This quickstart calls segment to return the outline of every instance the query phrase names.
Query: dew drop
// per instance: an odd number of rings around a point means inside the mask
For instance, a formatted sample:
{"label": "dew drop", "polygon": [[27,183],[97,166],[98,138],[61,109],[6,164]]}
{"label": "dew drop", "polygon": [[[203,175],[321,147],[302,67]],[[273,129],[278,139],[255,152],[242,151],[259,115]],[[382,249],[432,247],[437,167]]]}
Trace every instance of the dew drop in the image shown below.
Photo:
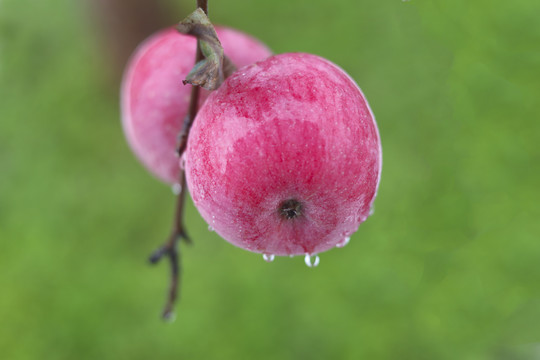
{"label": "dew drop", "polygon": [[350,237],[346,237],[338,243],[336,245],[337,248],[342,248],[346,246],[350,241]]}
{"label": "dew drop", "polygon": [[275,257],[275,255],[271,254],[263,254],[263,258],[266,262],[270,262],[274,261]]}
{"label": "dew drop", "polygon": [[374,214],[375,210],[374,206],[372,206],[369,211],[368,217],[369,216],[370,216]]}
{"label": "dew drop", "polygon": [[182,190],[182,188],[181,184],[177,183],[176,183],[174,184],[173,184],[171,188],[174,195],[179,195]]}
{"label": "dew drop", "polygon": [[180,168],[183,170],[185,170],[185,155],[182,155],[181,159],[180,157]]}
{"label": "dew drop", "polygon": [[305,257],[305,262],[308,267],[315,267],[319,265],[320,259],[318,255],[314,255],[306,254]]}
{"label": "dew drop", "polygon": [[215,229],[211,226],[213,225],[209,225],[208,227],[208,231],[213,232]]}
{"label": "dew drop", "polygon": [[174,323],[176,320],[176,313],[174,312],[168,312],[164,317],[165,322],[170,323]]}

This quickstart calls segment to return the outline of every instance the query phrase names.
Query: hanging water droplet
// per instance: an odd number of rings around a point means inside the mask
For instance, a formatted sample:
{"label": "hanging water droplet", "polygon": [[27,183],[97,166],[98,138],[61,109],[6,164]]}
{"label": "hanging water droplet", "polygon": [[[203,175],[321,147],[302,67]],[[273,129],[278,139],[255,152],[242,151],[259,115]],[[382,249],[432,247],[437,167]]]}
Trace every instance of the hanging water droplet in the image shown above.
{"label": "hanging water droplet", "polygon": [[263,258],[266,262],[270,262],[274,261],[275,257],[275,255],[271,254],[263,254]]}
{"label": "hanging water droplet", "polygon": [[361,214],[358,218],[358,223],[362,223],[366,221],[367,217],[368,216],[362,215]]}
{"label": "hanging water droplet", "polygon": [[208,231],[213,232],[215,229],[211,226],[213,225],[209,225],[208,227]]}
{"label": "hanging water droplet", "polygon": [[338,243],[336,245],[337,248],[342,248],[347,245],[350,241],[350,237],[346,237]]}
{"label": "hanging water droplet", "polygon": [[183,171],[185,168],[185,155],[182,155],[180,159],[180,167]]}
{"label": "hanging water droplet", "polygon": [[181,184],[177,183],[176,183],[174,184],[173,184],[171,188],[174,195],[179,195],[182,189],[182,188]]}
{"label": "hanging water droplet", "polygon": [[375,208],[376,207],[372,206],[369,211],[368,217],[369,216],[370,216],[374,214]]}
{"label": "hanging water droplet", "polygon": [[319,265],[320,259],[318,255],[314,255],[306,254],[305,257],[305,262],[308,267],[315,267]]}
{"label": "hanging water droplet", "polygon": [[176,313],[174,312],[170,312],[164,315],[164,320],[169,323],[174,323],[176,319]]}

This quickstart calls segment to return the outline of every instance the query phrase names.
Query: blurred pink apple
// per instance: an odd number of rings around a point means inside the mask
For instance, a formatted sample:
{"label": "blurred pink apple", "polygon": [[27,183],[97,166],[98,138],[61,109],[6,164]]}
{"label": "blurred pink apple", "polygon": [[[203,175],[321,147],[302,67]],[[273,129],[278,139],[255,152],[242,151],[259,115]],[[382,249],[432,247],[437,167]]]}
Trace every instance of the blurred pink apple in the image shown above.
{"label": "blurred pink apple", "polygon": [[[172,184],[178,182],[179,172],[178,159],[175,152],[176,139],[188,110],[191,85],[184,86],[182,82],[194,65],[196,46],[195,37],[180,34],[173,28],[168,28],[150,37],[139,46],[128,63],[124,76],[121,92],[122,123],[126,137],[133,151],[149,171],[165,182]],[[238,68],[263,59],[271,55],[270,50],[257,40],[244,33],[228,28],[215,27],[225,53]],[[209,93],[203,90],[200,97],[201,105]]]}

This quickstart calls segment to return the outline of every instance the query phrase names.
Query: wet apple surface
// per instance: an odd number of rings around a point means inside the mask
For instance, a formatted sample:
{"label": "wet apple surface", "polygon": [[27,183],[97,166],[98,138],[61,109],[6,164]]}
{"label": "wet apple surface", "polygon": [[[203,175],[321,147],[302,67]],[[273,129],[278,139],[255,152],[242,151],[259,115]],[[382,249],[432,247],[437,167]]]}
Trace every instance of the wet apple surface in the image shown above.
{"label": "wet apple surface", "polygon": [[202,216],[217,233],[232,244],[251,251],[266,254],[267,260],[273,255],[313,255],[347,243],[350,236],[369,215],[378,188],[382,162],[381,144],[375,119],[361,90],[345,72],[329,61],[314,55],[299,53],[291,53],[274,56],[238,70],[210,95],[198,113],[190,133],[185,160],[187,183],[194,202]]}

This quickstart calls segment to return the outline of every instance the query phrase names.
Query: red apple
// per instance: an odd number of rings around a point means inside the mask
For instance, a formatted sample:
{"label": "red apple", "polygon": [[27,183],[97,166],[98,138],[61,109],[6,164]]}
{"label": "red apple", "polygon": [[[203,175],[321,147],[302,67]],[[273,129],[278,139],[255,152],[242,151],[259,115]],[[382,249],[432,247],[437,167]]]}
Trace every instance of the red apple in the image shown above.
{"label": "red apple", "polygon": [[367,102],[358,86],[342,69],[325,59],[310,54],[291,53],[274,56],[238,70],[210,95],[200,110],[189,135],[185,166],[188,186],[195,205],[203,217],[216,232],[232,244],[251,251],[266,254],[265,259],[270,260],[276,255],[313,255],[346,243],[349,237],[368,216],[377,192],[381,172],[382,156],[380,140],[376,122]]}
{"label": "red apple", "polygon": [[[126,137],[133,151],[150,172],[165,182],[172,184],[178,182],[179,173],[178,160],[175,151],[176,139],[188,110],[191,85],[184,86],[182,82],[194,65],[196,46],[195,37],[180,34],[173,28],[168,28],[150,37],[139,46],[130,60],[124,75],[121,92],[122,121]],[[216,31],[226,54],[238,68],[270,56],[270,50],[257,40],[239,31],[222,27],[216,27]],[[202,103],[209,93],[203,90],[200,97]]]}

